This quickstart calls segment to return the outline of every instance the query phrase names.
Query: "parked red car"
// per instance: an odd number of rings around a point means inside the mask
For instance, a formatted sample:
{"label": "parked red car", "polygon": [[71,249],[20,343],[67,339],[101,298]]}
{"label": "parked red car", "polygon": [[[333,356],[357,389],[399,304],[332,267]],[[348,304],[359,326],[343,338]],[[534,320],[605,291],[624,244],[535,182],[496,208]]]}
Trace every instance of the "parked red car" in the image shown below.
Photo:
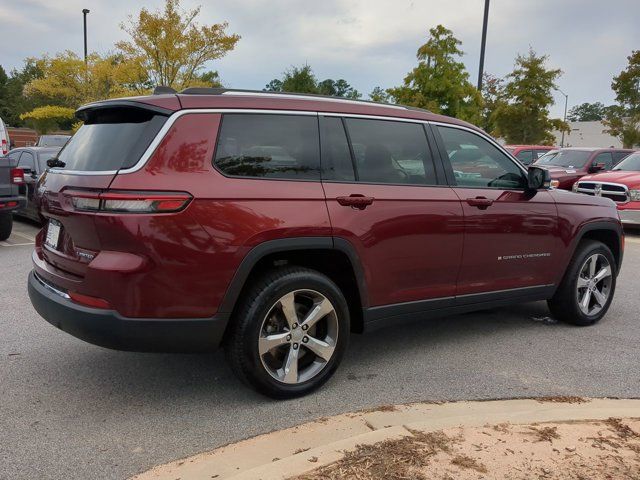
{"label": "parked red car", "polygon": [[571,190],[576,181],[587,174],[610,170],[614,166],[634,151],[630,149],[600,148],[569,147],[551,151],[540,158],[535,164],[546,168],[551,172],[552,184],[554,187],[566,190]]}
{"label": "parked red car", "polygon": [[621,220],[624,225],[640,227],[640,152],[635,152],[627,157],[609,172],[592,175],[587,175],[574,184],[573,191],[581,193],[609,198],[616,202]]}
{"label": "parked red car", "polygon": [[532,145],[506,145],[503,147],[524,165],[529,165],[537,161],[542,156],[550,151],[558,149],[554,146]]}
{"label": "parked red car", "polygon": [[86,341],[111,348],[144,351],[206,351],[224,344],[232,367],[242,379],[265,394],[281,398],[305,394],[325,382],[338,367],[351,334],[405,321],[543,299],[558,318],[579,325],[593,324],[604,316],[612,300],[623,253],[623,234],[614,203],[607,199],[550,190],[548,171],[532,166],[528,172],[483,131],[462,121],[411,108],[321,97],[208,89],[188,89],[184,92],[93,103],[77,110],[84,123],[42,175],[37,189],[46,225],[38,235],[28,282],[30,298],[38,313],[55,326]]}

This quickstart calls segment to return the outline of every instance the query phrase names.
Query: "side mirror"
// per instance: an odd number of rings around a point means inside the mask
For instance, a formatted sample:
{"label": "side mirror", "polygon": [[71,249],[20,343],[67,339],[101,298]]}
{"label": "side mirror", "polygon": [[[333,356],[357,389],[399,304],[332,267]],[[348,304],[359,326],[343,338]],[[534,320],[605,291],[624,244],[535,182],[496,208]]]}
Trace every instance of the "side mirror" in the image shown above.
{"label": "side mirror", "polygon": [[551,177],[550,173],[547,169],[536,166],[529,166],[528,171],[528,189],[530,190],[549,189],[551,185]]}
{"label": "side mirror", "polygon": [[592,173],[593,173],[605,170],[606,167],[604,163],[595,163],[597,164],[593,164],[589,170],[591,174]]}

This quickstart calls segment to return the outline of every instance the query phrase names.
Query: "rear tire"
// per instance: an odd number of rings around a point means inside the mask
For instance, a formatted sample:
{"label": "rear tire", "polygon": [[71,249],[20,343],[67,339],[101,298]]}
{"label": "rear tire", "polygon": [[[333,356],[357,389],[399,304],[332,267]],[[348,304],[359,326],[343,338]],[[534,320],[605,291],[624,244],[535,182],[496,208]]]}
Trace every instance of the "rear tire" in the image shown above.
{"label": "rear tire", "polygon": [[579,245],[566,271],[563,279],[554,296],[547,302],[553,316],[564,322],[580,326],[587,326],[595,324],[607,313],[615,292],[617,272],[616,262],[610,249],[603,243],[592,240],[584,240]]}
{"label": "rear tire", "polygon": [[0,216],[0,241],[7,240],[11,234],[13,221],[12,213],[2,213]]}
{"label": "rear tire", "polygon": [[317,271],[299,267],[287,267],[268,272],[251,286],[240,299],[225,342],[226,353],[233,370],[242,381],[263,394],[278,399],[298,397],[309,393],[324,384],[335,372],[347,347],[350,329],[349,310],[343,294],[333,281]]}

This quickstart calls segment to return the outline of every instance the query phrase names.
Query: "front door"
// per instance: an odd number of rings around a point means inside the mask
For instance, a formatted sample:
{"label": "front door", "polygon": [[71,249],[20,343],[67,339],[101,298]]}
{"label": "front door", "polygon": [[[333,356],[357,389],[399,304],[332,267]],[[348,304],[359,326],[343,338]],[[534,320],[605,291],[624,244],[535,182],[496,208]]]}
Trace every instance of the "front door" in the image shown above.
{"label": "front door", "polygon": [[517,294],[514,289],[542,288],[552,283],[556,277],[560,256],[563,251],[560,239],[556,206],[549,192],[545,190],[531,192],[526,189],[526,176],[523,170],[490,140],[470,130],[449,126],[438,126],[434,128],[451,183],[462,204],[465,225],[463,258],[457,282],[459,303],[464,303],[464,296],[469,296],[468,301],[482,300],[472,295],[498,291],[513,290],[510,294]]}
{"label": "front door", "polygon": [[[326,116],[321,118],[323,182],[334,237],[348,241],[355,249],[362,265],[369,298],[364,303],[372,307],[399,304],[437,298],[452,302],[455,291],[455,281],[462,253],[462,209],[460,201],[452,189],[444,184],[444,175],[441,168],[438,176],[427,140],[425,126],[420,123]],[[408,306],[419,310],[422,304]]]}

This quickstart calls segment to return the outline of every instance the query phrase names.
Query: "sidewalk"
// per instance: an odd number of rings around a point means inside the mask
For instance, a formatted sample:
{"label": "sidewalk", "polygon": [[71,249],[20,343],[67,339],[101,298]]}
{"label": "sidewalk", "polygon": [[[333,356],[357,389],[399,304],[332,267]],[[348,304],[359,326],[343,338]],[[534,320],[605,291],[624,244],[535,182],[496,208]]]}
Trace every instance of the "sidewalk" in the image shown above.
{"label": "sidewalk", "polygon": [[[437,431],[449,441],[464,431],[471,439],[475,435],[496,436],[495,431],[509,435],[516,431],[532,432],[541,438],[521,441],[526,448],[553,447],[554,453],[574,452],[576,447],[571,444],[565,445],[558,440],[557,427],[552,426],[540,428],[530,425],[539,423],[562,422],[584,423],[582,436],[612,428],[601,422],[587,424],[586,420],[606,420],[611,418],[640,419],[640,400],[584,399],[559,397],[547,399],[444,403],[440,404],[423,403],[397,406],[389,406],[317,420],[300,426],[259,436],[178,461],[156,467],[132,478],[136,480],[193,480],[228,479],[265,480],[290,478],[305,474],[343,459],[346,451],[362,450],[362,446],[374,446],[380,442],[392,441]],[[471,463],[470,470],[477,477],[484,465]],[[604,439],[604,450],[613,441]],[[470,443],[474,449],[483,450],[475,443]],[[565,444],[570,437],[566,427]],[[634,441],[637,430],[630,430]],[[505,440],[495,440],[496,444],[509,442]],[[461,436],[455,440],[462,445],[463,441]],[[527,451],[529,455],[535,455],[535,450]],[[634,444],[630,454],[638,447]],[[464,461],[468,457],[457,455]],[[484,432],[474,427],[484,427]]]}

